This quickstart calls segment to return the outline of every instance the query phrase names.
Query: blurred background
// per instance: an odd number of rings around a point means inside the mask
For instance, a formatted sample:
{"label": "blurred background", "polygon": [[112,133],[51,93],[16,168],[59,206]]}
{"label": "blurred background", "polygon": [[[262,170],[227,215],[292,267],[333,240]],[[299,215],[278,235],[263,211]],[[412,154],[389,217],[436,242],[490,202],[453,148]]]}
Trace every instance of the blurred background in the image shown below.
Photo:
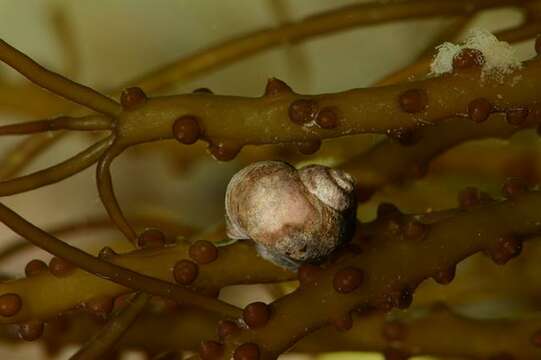
{"label": "blurred background", "polygon": [[[360,1],[334,0],[239,0],[235,1],[187,0],[32,0],[18,1],[0,0],[0,37],[44,66],[98,90],[115,88],[159,66],[236,36],[301,18],[315,13]],[[347,30],[297,44],[289,44],[259,53],[175,86],[165,93],[181,93],[204,87],[220,94],[260,96],[269,77],[281,78],[299,93],[325,93],[367,86],[414,60],[434,39],[442,28],[450,22],[447,18],[394,23]],[[223,220],[223,196],[228,179],[252,155],[257,158],[272,158],[276,148],[263,149],[245,148],[240,158],[228,163],[218,163],[206,154],[202,143],[191,148],[172,142],[141,146],[122,155],[114,164],[113,179],[121,205],[128,212],[154,212],[202,228]],[[5,203],[39,226],[47,228],[73,221],[105,215],[96,191],[93,169],[89,169],[60,183],[4,199]],[[42,118],[58,114],[58,110],[40,97],[38,89],[28,90],[28,83],[5,66],[0,66],[0,120],[5,123]],[[379,141],[379,136],[363,135],[346,141],[346,145],[334,146],[332,141],[323,144],[322,152],[310,157],[298,157],[299,161],[334,163]],[[90,143],[88,135],[77,135],[65,138],[39,157],[26,171],[41,169],[75,154]],[[470,25],[494,31],[520,23],[521,14],[510,9],[485,12]],[[0,359],[40,359],[46,356],[38,344],[13,346],[0,343]],[[437,184],[420,184],[438,192],[438,200],[431,194],[425,201],[439,207],[454,206],[455,196],[453,183]],[[17,258],[0,264],[1,272],[22,276],[25,262],[36,256],[46,259],[48,255],[30,251]],[[91,252],[119,236],[114,231],[80,237],[76,243]],[[258,292],[245,292],[234,300],[239,304],[267,295]],[[4,137],[0,142],[0,152],[5,152],[17,143],[19,137]],[[516,47],[522,59],[533,55],[533,45],[526,43]],[[17,239],[5,228],[1,226],[0,235],[4,246]],[[70,348],[57,355],[57,359],[67,358],[74,349]],[[533,142],[527,135],[515,141],[519,145]],[[380,359],[380,355],[352,356],[356,359]],[[376,205],[371,204],[363,212],[368,218]],[[423,199],[418,200],[415,210],[423,210]],[[338,359],[336,354],[318,357],[322,359]],[[487,187],[494,186],[488,181],[484,181]],[[347,144],[356,144],[350,150]],[[457,186],[465,184],[463,178]]]}

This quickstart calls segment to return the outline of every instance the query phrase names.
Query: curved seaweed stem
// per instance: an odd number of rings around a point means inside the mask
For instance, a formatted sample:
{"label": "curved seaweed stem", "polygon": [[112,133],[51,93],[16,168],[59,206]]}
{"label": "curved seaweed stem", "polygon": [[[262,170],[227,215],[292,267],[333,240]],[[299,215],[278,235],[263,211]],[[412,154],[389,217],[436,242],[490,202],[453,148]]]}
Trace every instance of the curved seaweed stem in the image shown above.
{"label": "curved seaweed stem", "polygon": [[209,297],[201,295],[168,282],[138,273],[112,263],[101,260],[65,243],[30,223],[2,204],[0,204],[0,220],[8,227],[18,234],[42,249],[75,265],[88,272],[130,288],[170,298],[177,302],[219,313],[225,316],[233,316],[238,315],[237,308]]}
{"label": "curved seaweed stem", "polygon": [[424,175],[429,162],[442,153],[463,142],[486,138],[507,138],[519,131],[534,128],[540,124],[541,118],[537,119],[531,118],[521,126],[515,126],[508,124],[505,116],[497,114],[492,116],[487,122],[480,124],[475,123],[469,119],[454,119],[438,125],[421,129],[414,135],[421,139],[415,145],[405,146],[395,141],[388,139],[381,142],[364,153],[349,159],[339,167],[357,177],[360,187],[369,193],[389,184]]}
{"label": "curved seaweed stem", "polygon": [[106,325],[102,328],[77,351],[77,353],[70,357],[70,360],[87,360],[98,359],[112,350],[117,342],[120,340],[125,333],[135,322],[140,315],[151,296],[144,293],[137,293],[128,300],[127,304],[110,319]]}
{"label": "curved seaweed stem", "polygon": [[102,156],[98,162],[96,170],[96,178],[99,195],[104,206],[111,219],[122,233],[134,244],[136,243],[137,234],[127,220],[122,211],[114,193],[110,170],[111,163],[115,157],[124,150],[121,148],[117,148],[113,142],[112,147]]}
{"label": "curved seaweed stem", "polygon": [[[520,126],[506,125],[504,115],[493,115],[488,122],[481,124],[473,124],[467,120],[457,119],[432,127],[418,130],[413,136],[420,138],[419,142],[410,146],[402,146],[393,139],[387,139],[379,143],[366,152],[348,159],[341,167],[355,175],[368,194],[389,183],[403,180],[409,177],[417,177],[424,174],[429,161],[443,152],[463,142],[476,139],[493,137],[506,138],[521,130],[531,128],[538,125],[541,120],[536,112],[530,112],[528,121]],[[541,31],[541,23],[534,21],[530,21],[513,28],[499,32],[496,36],[501,40],[513,43],[531,38]],[[383,84],[399,82],[404,80],[418,69],[422,68],[422,73],[427,74],[430,57],[425,57],[411,66],[391,75],[377,84]],[[381,161],[383,156],[385,160]]]}
{"label": "curved seaweed stem", "polygon": [[[186,225],[176,223],[169,219],[166,219],[161,216],[154,216],[149,214],[143,215],[134,214],[130,216],[132,223],[137,227],[141,229],[154,227],[158,227],[162,231],[166,232],[169,237],[173,239],[179,236],[188,237],[194,234],[195,229]],[[72,222],[49,229],[48,232],[57,236],[72,236],[81,233],[87,233],[90,231],[116,228],[116,226],[111,220],[109,216],[98,216],[96,217],[86,217],[80,221]],[[33,244],[26,241],[21,241],[17,240],[8,242],[12,245],[4,246],[0,252],[0,262],[8,258],[18,254],[27,249],[33,247]]]}
{"label": "curved seaweed stem", "polygon": [[58,40],[61,46],[61,49],[63,53],[64,62],[63,67],[63,73],[72,78],[77,78],[81,70],[81,61],[76,40],[74,34],[74,27],[70,20],[66,9],[56,5],[51,9],[50,18],[51,24],[53,28],[55,36]]}
{"label": "curved seaweed stem", "polygon": [[[164,88],[180,80],[189,78],[215,67],[221,66],[245,56],[246,49],[242,45],[242,41],[252,44],[254,48],[249,53],[265,49],[267,45],[257,45],[257,39],[261,35],[259,31],[239,39],[241,42],[237,44],[236,40],[232,40],[223,45],[200,52],[154,71],[138,80],[133,80],[130,84],[143,87],[148,91],[156,91]],[[396,15],[396,9],[384,10],[387,15],[381,13],[382,8],[378,3],[357,5],[347,8],[321,13],[299,22],[285,25],[290,33],[289,41],[300,42],[313,36],[354,26],[367,25],[373,22],[392,21]],[[13,169],[21,169],[25,163],[29,163],[35,152],[29,152],[24,156],[11,156]],[[484,1],[478,3],[479,9],[495,6],[515,5],[525,3],[521,1],[500,1],[494,2]],[[41,142],[39,137],[35,137],[36,144],[34,147],[44,149],[45,145],[51,145],[63,136],[64,132],[56,132],[47,143]],[[371,14],[362,11],[372,6],[374,10],[374,16],[367,16],[370,18],[368,24],[364,17]],[[465,6],[466,12],[473,11],[471,5]],[[349,16],[348,11],[354,11],[358,16]],[[320,23],[323,25],[313,26],[306,26],[311,23]],[[121,90],[117,89],[109,94],[119,94]],[[278,28],[272,31],[279,33],[285,31]],[[411,71],[407,71],[402,75],[407,76]],[[277,45],[282,42],[277,42],[269,45]],[[193,66],[186,66],[186,64],[198,64]],[[399,8],[404,6],[398,3]],[[455,6],[461,6],[456,2]],[[386,4],[387,8],[392,4]],[[207,59],[213,59],[210,63]],[[348,16],[341,16],[342,13]],[[537,24],[534,21],[531,25]],[[411,11],[406,8],[406,12]]]}
{"label": "curved seaweed stem", "polygon": [[[111,282],[80,269],[74,269],[68,276],[58,277],[49,272],[0,284],[0,293],[15,293],[20,295],[28,305],[23,307],[18,313],[10,317],[0,317],[0,323],[18,323],[34,319],[44,320],[95,297],[115,297],[131,290],[124,285]],[[211,263],[199,266],[197,278],[187,287],[196,292],[212,294],[226,286],[244,284],[260,284],[286,281],[295,279],[295,274],[278,267],[258,256],[252,246],[243,242],[238,242],[231,245],[220,247],[218,258]],[[109,262],[143,275],[172,283],[174,279],[172,270],[177,262],[191,259],[189,255],[189,244],[183,242],[175,246],[170,246],[160,249],[141,249],[105,259]],[[55,298],[50,298],[49,293],[57,294]]]}
{"label": "curved seaweed stem", "polygon": [[[538,76],[541,68],[541,59],[534,59],[525,63],[521,70],[515,71],[500,80],[485,78],[482,82],[480,69],[468,69],[444,76],[420,81],[390,86],[351,90],[339,93],[319,95],[301,95],[286,91],[279,95],[250,98],[214,95],[210,96],[186,95],[152,98],[139,108],[123,115],[118,125],[118,138],[128,145],[165,139],[174,137],[172,129],[176,120],[183,116],[198,117],[199,127],[205,129],[203,139],[213,144],[229,144],[237,147],[249,144],[268,144],[317,140],[363,133],[387,133],[388,131],[414,129],[443,122],[451,118],[467,116],[468,105],[473,99],[484,98],[499,112],[536,103],[538,94],[541,90],[541,83]],[[289,119],[294,115],[296,101],[307,102],[317,110],[332,108],[340,122],[334,128],[326,129],[309,123],[303,126]],[[419,112],[409,113],[400,106],[399,99],[405,92],[418,90],[422,94],[426,94],[428,103]],[[155,114],[150,122],[149,113]]]}
{"label": "curved seaweed stem", "polygon": [[34,158],[43,153],[47,149],[59,141],[67,132],[59,131],[61,132],[49,133],[40,133],[29,136],[16,144],[4,154],[0,160],[0,180],[4,179],[8,179],[14,176],[28,166]]}
{"label": "curved seaweed stem", "polygon": [[377,1],[352,5],[307,17],[300,21],[279,26],[275,28],[259,30],[197,53],[172,63],[164,68],[150,73],[133,82],[147,91],[151,92],[175,82],[181,81],[205,71],[206,72],[218,66],[224,65],[262,50],[286,43],[294,43],[318,36],[346,29],[355,26],[378,24],[398,20],[439,16],[453,16],[473,13],[482,9],[512,5],[520,5],[528,1],[485,1],[443,0],[435,1],[413,0],[381,3]]}
{"label": "curved seaweed stem", "polygon": [[113,130],[113,124],[112,120],[103,116],[93,115],[80,117],[60,116],[53,119],[40,120],[0,126],[0,136],[7,135],[14,135],[29,134],[63,129],[68,130],[94,131],[105,130]]}
{"label": "curved seaweed stem", "polygon": [[[541,318],[537,312],[533,316],[490,319],[480,319],[463,316],[439,303],[431,306],[413,308],[402,314],[387,316],[378,312],[362,315],[354,314],[351,329],[339,331],[331,326],[308,335],[291,349],[290,353],[316,354],[339,351],[364,352],[384,352],[391,349],[409,356],[431,355],[436,356],[453,356],[477,359],[486,359],[503,353],[518,359],[537,360],[541,354],[541,348],[533,345],[530,338],[541,329]],[[181,308],[172,312],[153,314],[144,312],[118,343],[118,347],[126,350],[137,348],[144,343],[146,351],[159,352],[166,349],[180,351],[194,351],[200,344],[200,339],[214,336],[219,318],[213,314]],[[58,344],[82,343],[98,329],[96,322],[86,314],[77,313],[68,318],[72,332],[52,331],[44,334],[44,342]],[[148,331],[148,329],[167,329],[167,331]]]}
{"label": "curved seaweed stem", "polygon": [[95,163],[107,150],[111,145],[113,137],[109,137],[100,141],[83,151],[67,160],[43,170],[9,180],[0,181],[0,196],[6,196],[20,193],[55,183],[73,175],[87,168]]}
{"label": "curved seaweed stem", "polygon": [[424,355],[489,359],[494,356],[506,354],[519,359],[535,359],[541,355],[541,348],[534,346],[531,339],[541,328],[539,315],[517,318],[479,319],[466,317],[455,312],[442,304],[436,304],[428,308],[413,308],[404,314],[386,318],[378,313],[365,316],[355,316],[352,328],[346,332],[340,332],[329,327],[321,330],[301,341],[293,350],[302,352],[333,351],[376,351],[384,353],[391,351],[410,356],[420,356]]}
{"label": "curved seaweed stem", "polygon": [[[541,219],[537,210],[541,205],[541,192],[531,192],[518,195],[507,201],[492,201],[465,211],[453,211],[441,215],[439,221],[422,226],[423,230],[412,236],[395,228],[395,224],[403,222],[395,216],[382,218],[374,223],[372,229],[365,227],[364,241],[359,244],[362,251],[358,254],[347,254],[338,261],[322,270],[315,284],[300,287],[294,292],[274,302],[270,306],[272,316],[266,325],[260,328],[242,331],[239,335],[232,336],[225,341],[225,356],[230,357],[238,346],[248,342],[258,344],[262,359],[271,359],[282,353],[308,334],[330,324],[333,317],[342,316],[353,310],[374,307],[385,309],[409,306],[413,292],[420,282],[429,277],[439,277],[438,273],[453,270],[457,263],[480,251],[486,251],[501,265],[520,252],[522,240],[539,234]],[[351,267],[359,269],[365,276],[358,288],[348,293],[339,293],[332,284],[338,271]],[[325,302],[325,306],[306,306],[308,302],[318,304]],[[294,322],[282,321],[293,318]],[[405,222],[413,220],[406,217]],[[411,266],[413,260],[416,266]]]}
{"label": "curved seaweed stem", "polygon": [[94,110],[98,112],[113,116],[117,115],[121,110],[120,104],[88,87],[76,83],[56,73],[50,71],[46,69],[27,56],[0,39],[0,60],[4,62],[34,83],[58,95]]}

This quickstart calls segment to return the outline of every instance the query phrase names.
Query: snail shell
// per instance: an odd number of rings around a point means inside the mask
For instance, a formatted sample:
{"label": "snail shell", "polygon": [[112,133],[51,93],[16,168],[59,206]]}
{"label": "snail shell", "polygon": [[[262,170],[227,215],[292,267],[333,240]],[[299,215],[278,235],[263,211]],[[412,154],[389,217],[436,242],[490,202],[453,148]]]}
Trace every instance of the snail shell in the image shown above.
{"label": "snail shell", "polygon": [[297,170],[288,163],[277,161],[262,161],[250,165],[233,176],[227,188],[225,202],[227,236],[233,239],[249,239],[253,240],[260,255],[276,264],[293,270],[303,263],[314,263],[322,261],[337,248],[352,238],[356,222],[355,182],[352,176],[342,171],[319,165],[310,165]]}

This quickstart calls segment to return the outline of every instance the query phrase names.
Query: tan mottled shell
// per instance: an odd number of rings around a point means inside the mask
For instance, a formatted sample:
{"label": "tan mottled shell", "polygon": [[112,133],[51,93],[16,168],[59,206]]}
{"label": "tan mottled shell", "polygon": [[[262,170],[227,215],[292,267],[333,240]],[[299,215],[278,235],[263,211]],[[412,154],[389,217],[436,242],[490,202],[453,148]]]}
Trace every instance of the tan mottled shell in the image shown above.
{"label": "tan mottled shell", "polygon": [[313,165],[297,170],[287,163],[278,161],[263,161],[250,165],[234,175],[228,186],[225,201],[227,234],[232,239],[251,239],[256,243],[260,255],[279,265],[294,269],[302,262],[316,262],[325,258],[343,243],[349,241],[354,230],[356,204],[353,178],[345,172],[318,165]]}

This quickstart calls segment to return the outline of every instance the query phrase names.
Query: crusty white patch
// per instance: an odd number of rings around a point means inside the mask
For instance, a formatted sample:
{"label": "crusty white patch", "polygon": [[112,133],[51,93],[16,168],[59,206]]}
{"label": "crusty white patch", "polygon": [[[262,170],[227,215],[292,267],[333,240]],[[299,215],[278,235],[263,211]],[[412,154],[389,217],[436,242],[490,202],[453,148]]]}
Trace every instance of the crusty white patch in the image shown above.
{"label": "crusty white patch", "polygon": [[430,76],[438,76],[453,71],[453,58],[463,49],[467,48],[479,50],[483,54],[485,62],[482,68],[482,78],[489,76],[498,79],[502,79],[504,75],[508,74],[520,68],[522,64],[511,45],[506,42],[498,40],[494,35],[487,31],[482,29],[476,29],[471,31],[464,43],[459,45],[448,42],[442,44],[437,47],[437,52],[431,64],[431,69]]}

